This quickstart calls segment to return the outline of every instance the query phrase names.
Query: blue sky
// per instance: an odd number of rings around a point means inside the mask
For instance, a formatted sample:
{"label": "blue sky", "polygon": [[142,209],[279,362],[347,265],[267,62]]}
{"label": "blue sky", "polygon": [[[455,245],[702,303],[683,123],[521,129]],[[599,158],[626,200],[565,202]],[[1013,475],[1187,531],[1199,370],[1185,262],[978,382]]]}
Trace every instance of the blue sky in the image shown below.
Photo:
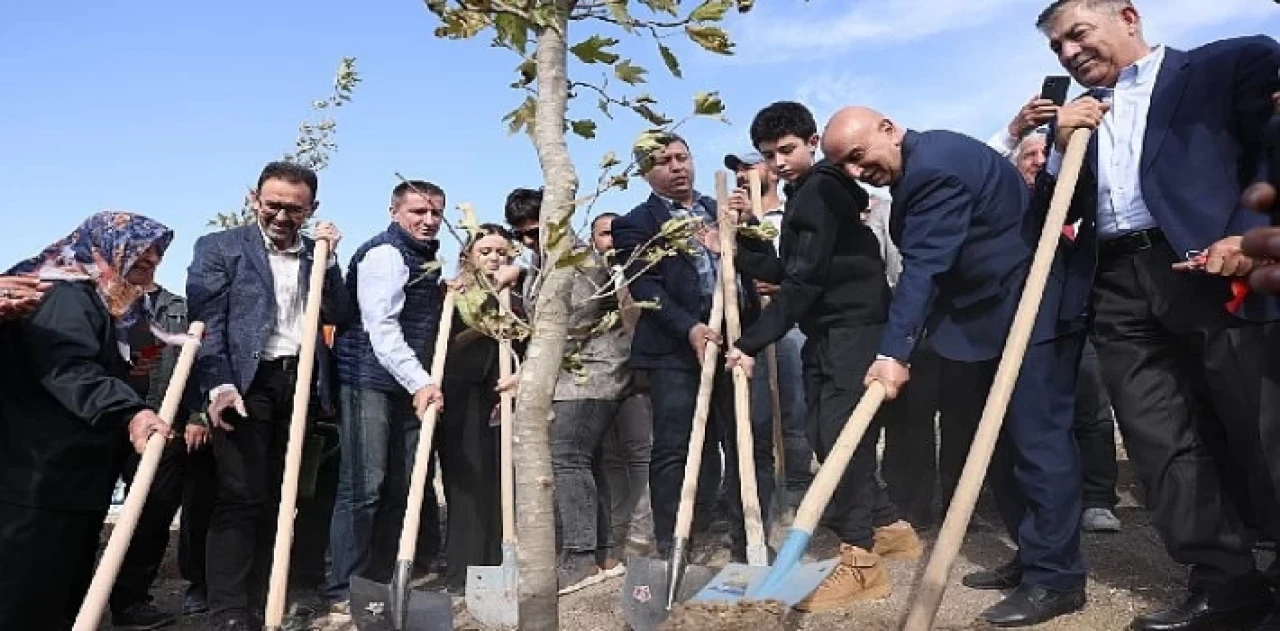
{"label": "blue sky", "polygon": [[[180,291],[195,240],[215,213],[236,208],[262,165],[290,148],[311,101],[325,95],[340,57],[355,56],[363,79],[351,104],[339,110],[338,152],[320,178],[321,214],[344,230],[343,254],[386,226],[387,198],[397,171],[436,182],[447,190],[450,206],[471,201],[482,220],[499,220],[504,196],[512,187],[541,185],[534,150],[524,135],[509,136],[499,119],[524,97],[509,88],[517,58],[480,40],[461,42],[434,38],[435,20],[419,1],[239,0],[205,3],[122,0],[108,3],[72,0],[58,3],[0,2],[0,66],[5,69],[0,101],[0,211],[4,216],[3,264],[23,258],[70,231],[83,217],[102,209],[127,209],[161,219],[178,232],[160,272],[161,282]],[[1047,75],[1061,72],[1031,23],[1044,0],[759,0],[756,12],[727,21],[739,53],[732,59],[709,54],[673,37],[686,76],[678,81],[665,72],[650,41],[624,38],[620,51],[651,71],[642,89],[660,100],[669,116],[681,118],[697,91],[718,90],[727,104],[729,125],[703,118],[683,127],[697,159],[699,188],[709,191],[724,152],[747,147],[746,127],[757,108],[780,98],[805,101],[821,120],[843,104],[868,103],[913,129],[946,128],[985,138],[1005,123]],[[1280,32],[1280,9],[1270,0],[1140,0],[1149,40],[1183,48],[1234,35]],[[621,111],[613,121],[601,120],[598,139],[571,142],[584,188],[595,182],[599,157],[609,150],[623,155],[645,124]],[[638,180],[628,191],[606,195],[595,210],[627,211],[648,193]],[[570,39],[614,30],[581,23]],[[598,66],[572,68],[574,78],[597,79]],[[574,112],[595,115],[594,99],[585,99]]]}

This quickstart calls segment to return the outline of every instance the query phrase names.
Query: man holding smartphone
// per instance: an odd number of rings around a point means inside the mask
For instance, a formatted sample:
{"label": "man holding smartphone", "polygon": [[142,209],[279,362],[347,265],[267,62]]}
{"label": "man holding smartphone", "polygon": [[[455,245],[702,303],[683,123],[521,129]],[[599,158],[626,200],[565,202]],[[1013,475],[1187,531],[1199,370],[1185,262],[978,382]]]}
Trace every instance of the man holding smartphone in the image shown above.
{"label": "man holding smartphone", "polygon": [[1064,103],[1070,82],[1069,76],[1050,76],[1045,78],[1040,92],[1033,96],[1017,113],[1007,126],[990,139],[987,144],[1007,158],[1018,151],[1020,143],[1038,128],[1053,120],[1059,107]]}

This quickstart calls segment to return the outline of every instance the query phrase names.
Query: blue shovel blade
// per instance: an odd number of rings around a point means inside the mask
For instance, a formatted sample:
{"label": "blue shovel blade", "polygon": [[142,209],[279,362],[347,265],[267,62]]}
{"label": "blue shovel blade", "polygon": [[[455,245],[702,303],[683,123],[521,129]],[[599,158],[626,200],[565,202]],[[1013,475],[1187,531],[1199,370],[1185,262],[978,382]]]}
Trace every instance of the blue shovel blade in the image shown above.
{"label": "blue shovel blade", "polygon": [[798,564],[787,573],[786,577],[767,593],[759,593],[759,589],[765,582],[772,569],[768,567],[761,567],[735,563],[729,564],[704,588],[690,602],[711,603],[717,602],[730,603],[746,599],[755,600],[778,600],[789,606],[794,606],[809,596],[830,574],[839,562],[838,557],[816,563]]}

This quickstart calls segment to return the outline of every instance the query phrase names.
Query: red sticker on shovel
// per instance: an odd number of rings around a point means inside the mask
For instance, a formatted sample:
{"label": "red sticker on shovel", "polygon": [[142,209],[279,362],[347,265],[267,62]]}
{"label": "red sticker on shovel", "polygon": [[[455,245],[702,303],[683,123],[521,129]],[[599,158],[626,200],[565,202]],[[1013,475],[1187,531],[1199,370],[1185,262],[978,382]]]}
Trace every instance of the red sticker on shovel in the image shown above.
{"label": "red sticker on shovel", "polygon": [[637,586],[633,588],[633,599],[642,603],[648,603],[652,598],[650,587],[646,585],[644,586]]}

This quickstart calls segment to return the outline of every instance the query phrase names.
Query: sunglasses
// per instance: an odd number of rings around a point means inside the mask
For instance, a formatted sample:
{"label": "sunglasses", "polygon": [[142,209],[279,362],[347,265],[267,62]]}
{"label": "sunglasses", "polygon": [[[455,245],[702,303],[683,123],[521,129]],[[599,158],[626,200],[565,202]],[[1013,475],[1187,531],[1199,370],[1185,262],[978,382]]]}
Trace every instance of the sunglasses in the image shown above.
{"label": "sunglasses", "polygon": [[535,227],[522,230],[514,230],[512,233],[515,238],[519,240],[529,240],[536,239],[539,234],[539,229]]}

